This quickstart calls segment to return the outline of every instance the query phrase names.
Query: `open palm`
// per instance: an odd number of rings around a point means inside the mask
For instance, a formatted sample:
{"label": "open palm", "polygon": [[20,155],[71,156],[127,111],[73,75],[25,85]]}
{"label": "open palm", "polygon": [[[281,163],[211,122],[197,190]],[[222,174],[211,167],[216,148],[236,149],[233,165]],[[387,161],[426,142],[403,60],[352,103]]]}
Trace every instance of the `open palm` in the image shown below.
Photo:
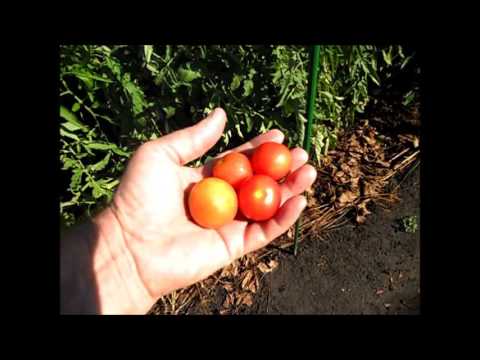
{"label": "open palm", "polygon": [[[299,148],[291,150],[293,159],[293,170],[281,187],[283,204],[273,219],[258,223],[236,220],[216,230],[202,228],[194,223],[188,215],[186,196],[190,187],[211,173],[211,164],[198,168],[183,166],[206,153],[220,138],[226,122],[226,113],[219,107],[205,119],[193,126],[143,144],[132,157],[111,205],[124,235],[126,247],[131,254],[141,282],[154,301],[160,296],[202,280],[239,257],[264,246],[287,230],[296,220],[306,205],[305,197],[299,195],[314,182],[316,175],[314,167],[305,164],[308,159],[306,152]],[[283,134],[277,130],[272,130],[233,150],[247,153],[265,141],[283,142]]]}

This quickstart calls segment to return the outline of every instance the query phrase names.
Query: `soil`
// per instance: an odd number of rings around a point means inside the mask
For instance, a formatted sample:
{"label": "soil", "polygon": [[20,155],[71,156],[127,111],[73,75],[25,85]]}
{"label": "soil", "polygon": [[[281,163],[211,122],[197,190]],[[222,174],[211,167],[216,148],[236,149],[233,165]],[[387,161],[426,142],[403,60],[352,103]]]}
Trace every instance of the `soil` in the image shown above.
{"label": "soil", "polygon": [[[251,307],[242,306],[237,314],[420,314],[420,228],[414,233],[405,232],[399,224],[401,219],[407,216],[416,216],[418,225],[420,222],[420,167],[416,167],[401,183],[398,193],[400,200],[388,208],[374,206],[365,223],[361,225],[350,224],[329,232],[321,237],[315,235],[304,240],[299,246],[299,250],[296,258],[288,252],[280,254],[279,265],[272,273],[266,274]],[[212,314],[218,314],[226,295],[222,288],[218,288],[215,296],[209,307]],[[202,312],[194,308],[188,312],[193,314]],[[398,185],[399,179],[393,179],[392,186]]]}
{"label": "soil", "polygon": [[331,232],[324,238],[314,237],[307,239],[300,244],[297,259],[289,254],[280,254],[279,267],[266,276],[260,293],[254,298],[254,305],[250,308],[245,308],[242,314],[420,314],[420,229],[413,233],[404,232],[399,225],[399,219],[408,216],[415,216],[420,224],[420,171],[418,166],[401,184],[399,192],[400,201],[387,210],[377,206],[363,225],[347,225]]}

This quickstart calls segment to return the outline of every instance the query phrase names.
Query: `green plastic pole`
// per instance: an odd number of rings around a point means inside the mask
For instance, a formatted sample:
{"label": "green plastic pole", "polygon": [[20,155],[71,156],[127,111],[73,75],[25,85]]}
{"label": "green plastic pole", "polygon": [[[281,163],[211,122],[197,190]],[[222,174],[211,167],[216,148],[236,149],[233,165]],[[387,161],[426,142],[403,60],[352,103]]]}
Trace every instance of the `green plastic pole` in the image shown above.
{"label": "green plastic pole", "polygon": [[[320,45],[315,45],[311,47],[310,62],[310,71],[308,84],[307,105],[307,122],[303,145],[304,150],[310,155],[311,143],[312,129],[313,117],[315,109],[317,94],[319,66],[320,64]],[[298,244],[299,227],[300,229],[301,217],[297,222],[295,227],[294,242],[294,255],[296,256],[297,252]]]}

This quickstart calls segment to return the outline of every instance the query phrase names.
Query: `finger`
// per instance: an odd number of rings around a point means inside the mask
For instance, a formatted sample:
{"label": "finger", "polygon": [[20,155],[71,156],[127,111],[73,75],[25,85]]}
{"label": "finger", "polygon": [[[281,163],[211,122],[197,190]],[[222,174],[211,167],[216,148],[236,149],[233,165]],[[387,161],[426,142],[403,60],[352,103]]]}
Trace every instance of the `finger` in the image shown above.
{"label": "finger", "polygon": [[307,164],[298,169],[292,173],[288,176],[285,182],[280,185],[281,191],[281,205],[286,201],[292,197],[302,193],[312,185],[316,178],[317,174],[316,169],[312,166]]}
{"label": "finger", "polygon": [[280,208],[274,218],[264,222],[254,223],[248,225],[245,231],[245,237],[244,252],[245,254],[261,248],[265,246],[277,237],[287,231],[289,227],[293,225],[300,215],[303,210],[306,206],[307,202],[304,196],[299,195],[291,198]]}
{"label": "finger", "polygon": [[273,142],[282,143],[284,139],[284,135],[281,131],[277,129],[273,129],[252,139],[249,141],[233,149],[226,151],[218,156],[223,156],[231,152],[241,152],[248,156],[253,149],[266,142]]}
{"label": "finger", "polygon": [[195,125],[172,133],[150,143],[162,147],[172,158],[178,164],[183,165],[205,154],[220,138],[223,132],[227,119],[225,111],[221,108],[216,108],[204,119]]}
{"label": "finger", "polygon": [[209,176],[216,160],[232,152],[241,152],[248,156],[253,152],[253,149],[266,142],[273,142],[282,143],[284,139],[284,135],[281,131],[277,129],[273,129],[252,139],[249,141],[235,148],[221,153],[214,158],[205,163],[203,167],[199,167],[197,170],[205,176]]}
{"label": "finger", "polygon": [[305,164],[308,160],[308,154],[303,148],[297,147],[290,151],[292,158],[291,172],[293,172],[298,169]]}

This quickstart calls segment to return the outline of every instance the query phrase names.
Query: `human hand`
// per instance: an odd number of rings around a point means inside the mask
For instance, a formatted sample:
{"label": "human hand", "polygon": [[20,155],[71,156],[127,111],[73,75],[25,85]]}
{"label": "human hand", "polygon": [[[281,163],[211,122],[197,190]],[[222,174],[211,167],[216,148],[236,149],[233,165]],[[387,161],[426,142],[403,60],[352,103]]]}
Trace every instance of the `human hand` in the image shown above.
{"label": "human hand", "polygon": [[[221,138],[226,122],[226,113],[218,107],[205,119],[194,126],[178,131],[144,144],[135,152],[129,163],[111,204],[97,222],[98,227],[116,225],[112,231],[102,231],[101,246],[109,255],[100,255],[96,268],[105,268],[107,263],[114,263],[119,274],[117,282],[130,282],[118,285],[128,290],[134,306],[130,306],[129,311],[145,313],[159,297],[177,289],[188,286],[205,278],[245,254],[261,248],[286,231],[295,222],[306,205],[306,199],[300,194],[310,187],[316,177],[316,170],[307,163],[308,154],[301,147],[291,150],[293,160],[292,171],[281,187],[281,207],[273,218],[265,222],[253,223],[238,219],[216,230],[202,228],[193,222],[188,213],[187,194],[190,187],[205,177],[211,176],[212,162],[201,168],[192,168],[184,165],[206,153]],[[247,153],[262,143],[269,141],[283,143],[284,135],[278,130],[272,130],[255,138],[233,150]],[[101,281],[97,280],[98,289],[102,312],[122,311],[118,305],[112,306],[106,296],[112,296],[114,290],[102,291]]]}

